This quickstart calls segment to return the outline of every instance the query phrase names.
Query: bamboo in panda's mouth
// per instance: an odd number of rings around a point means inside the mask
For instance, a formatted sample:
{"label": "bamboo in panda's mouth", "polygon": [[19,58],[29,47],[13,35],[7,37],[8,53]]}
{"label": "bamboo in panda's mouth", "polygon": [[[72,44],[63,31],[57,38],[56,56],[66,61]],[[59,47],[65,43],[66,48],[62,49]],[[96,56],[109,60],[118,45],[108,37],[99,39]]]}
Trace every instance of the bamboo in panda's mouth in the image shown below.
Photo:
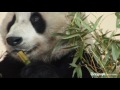
{"label": "bamboo in panda's mouth", "polygon": [[27,65],[30,64],[30,61],[26,55],[23,51],[19,51],[17,54],[19,57],[23,62],[24,63]]}

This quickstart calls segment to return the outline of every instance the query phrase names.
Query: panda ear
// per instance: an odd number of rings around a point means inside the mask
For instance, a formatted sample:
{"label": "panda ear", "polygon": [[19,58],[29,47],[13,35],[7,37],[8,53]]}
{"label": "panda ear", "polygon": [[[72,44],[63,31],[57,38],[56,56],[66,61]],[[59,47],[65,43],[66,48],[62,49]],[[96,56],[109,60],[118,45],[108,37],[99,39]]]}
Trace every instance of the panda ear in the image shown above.
{"label": "panda ear", "polygon": [[12,20],[8,23],[7,30],[9,33],[10,29],[15,22],[16,20],[16,16],[14,15],[12,19]]}

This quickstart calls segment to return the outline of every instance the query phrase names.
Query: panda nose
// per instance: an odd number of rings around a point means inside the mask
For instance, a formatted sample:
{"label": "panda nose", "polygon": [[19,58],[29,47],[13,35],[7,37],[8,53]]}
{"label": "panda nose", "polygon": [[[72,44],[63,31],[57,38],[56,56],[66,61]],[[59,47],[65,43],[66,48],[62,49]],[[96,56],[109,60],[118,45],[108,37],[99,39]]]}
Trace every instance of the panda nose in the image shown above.
{"label": "panda nose", "polygon": [[21,38],[23,37],[9,37],[6,39],[8,44],[12,46],[15,46],[21,43],[23,39]]}

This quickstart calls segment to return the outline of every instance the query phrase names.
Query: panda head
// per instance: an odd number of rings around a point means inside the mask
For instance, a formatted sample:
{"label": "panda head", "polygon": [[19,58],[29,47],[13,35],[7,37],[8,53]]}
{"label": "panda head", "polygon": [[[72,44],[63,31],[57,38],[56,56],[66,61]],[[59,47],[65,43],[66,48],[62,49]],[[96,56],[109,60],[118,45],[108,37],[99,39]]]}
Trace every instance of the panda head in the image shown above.
{"label": "panda head", "polygon": [[39,59],[45,61],[49,61],[49,57],[56,58],[60,58],[60,57],[68,52],[68,50],[65,50],[61,48],[60,50],[53,52],[52,51],[52,50],[55,46],[56,42],[61,38],[59,37],[55,37],[51,35],[54,33],[62,33],[66,30],[65,29],[69,22],[69,20],[66,16],[69,14],[66,12],[9,12],[6,16],[2,23],[1,34],[3,38],[3,40],[7,49],[8,53],[10,53],[14,58],[18,58],[19,57],[15,54],[20,50],[23,50],[26,54],[30,60],[37,60]]}

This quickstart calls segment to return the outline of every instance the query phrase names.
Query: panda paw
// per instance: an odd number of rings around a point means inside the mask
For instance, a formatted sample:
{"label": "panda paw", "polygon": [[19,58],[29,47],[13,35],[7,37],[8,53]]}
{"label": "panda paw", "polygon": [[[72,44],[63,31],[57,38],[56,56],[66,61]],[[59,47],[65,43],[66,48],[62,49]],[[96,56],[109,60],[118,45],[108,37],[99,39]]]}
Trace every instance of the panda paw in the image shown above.
{"label": "panda paw", "polygon": [[23,68],[21,73],[21,77],[24,78],[60,78],[60,77],[55,69],[55,67],[49,64],[47,64],[43,62],[38,61],[40,62],[35,62],[28,65]]}

